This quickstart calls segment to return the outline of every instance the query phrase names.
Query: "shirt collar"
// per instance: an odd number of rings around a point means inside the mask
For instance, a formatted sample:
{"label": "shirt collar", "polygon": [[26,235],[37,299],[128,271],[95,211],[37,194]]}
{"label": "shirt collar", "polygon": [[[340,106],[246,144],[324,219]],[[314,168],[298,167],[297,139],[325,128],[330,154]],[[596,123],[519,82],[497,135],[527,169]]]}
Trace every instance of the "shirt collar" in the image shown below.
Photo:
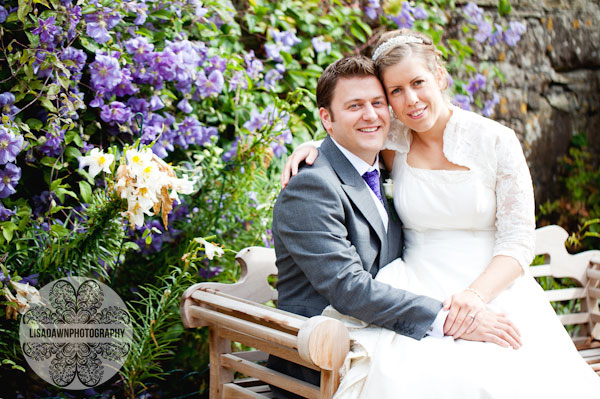
{"label": "shirt collar", "polygon": [[370,165],[362,159],[354,154],[350,151],[338,143],[330,136],[333,142],[348,160],[361,176],[365,173],[376,169],[380,176],[378,153],[377,155],[374,164]]}

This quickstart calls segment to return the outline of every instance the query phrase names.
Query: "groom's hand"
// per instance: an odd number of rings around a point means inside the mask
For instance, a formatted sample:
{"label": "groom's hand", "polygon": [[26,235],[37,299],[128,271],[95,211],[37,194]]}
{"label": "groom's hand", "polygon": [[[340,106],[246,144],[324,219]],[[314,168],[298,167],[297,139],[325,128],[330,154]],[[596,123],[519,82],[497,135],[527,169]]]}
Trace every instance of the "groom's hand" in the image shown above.
{"label": "groom's hand", "polygon": [[477,313],[477,321],[479,324],[475,330],[471,332],[462,334],[459,338],[472,341],[489,342],[494,343],[503,347],[511,347],[518,350],[522,345],[520,334],[516,326],[507,318],[502,314],[496,313],[488,310],[484,310]]}

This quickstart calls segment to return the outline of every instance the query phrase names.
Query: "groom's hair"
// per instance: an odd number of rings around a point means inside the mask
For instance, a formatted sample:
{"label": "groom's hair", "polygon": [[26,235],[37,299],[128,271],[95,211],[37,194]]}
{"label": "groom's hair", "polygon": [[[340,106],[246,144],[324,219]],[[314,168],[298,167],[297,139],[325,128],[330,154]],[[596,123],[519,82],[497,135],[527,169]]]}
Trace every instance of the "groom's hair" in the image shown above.
{"label": "groom's hair", "polygon": [[339,59],[327,67],[320,77],[318,81],[316,93],[317,105],[318,108],[324,107],[331,112],[330,108],[337,82],[342,78],[361,77],[372,76],[377,77],[374,63],[371,59],[361,55],[355,56],[350,56]]}

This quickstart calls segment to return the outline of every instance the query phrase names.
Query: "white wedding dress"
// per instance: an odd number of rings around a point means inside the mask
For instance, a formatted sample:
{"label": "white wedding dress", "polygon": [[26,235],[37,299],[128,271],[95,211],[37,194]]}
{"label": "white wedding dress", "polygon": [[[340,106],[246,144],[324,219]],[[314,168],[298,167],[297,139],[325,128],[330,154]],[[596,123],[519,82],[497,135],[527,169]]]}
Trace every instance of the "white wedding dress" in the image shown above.
{"label": "white wedding dress", "polygon": [[[444,153],[451,162],[468,167],[468,171],[427,170],[410,167],[406,160],[411,138],[409,133],[397,125],[386,146],[397,150],[392,175],[394,183],[393,197],[395,208],[404,225],[405,249],[402,260],[397,260],[381,269],[375,279],[409,291],[443,300],[467,287],[486,267],[495,254],[508,254],[529,265],[532,256],[533,226],[520,226],[521,231],[498,231],[529,223],[528,216],[514,214],[533,212],[526,207],[532,206],[531,182],[518,141],[512,131],[479,116],[453,108],[453,115],[444,132]],[[417,340],[341,315],[329,306],[323,314],[339,318],[347,324],[354,343],[342,370],[342,381],[335,397],[339,399],[360,398],[405,398],[458,399],[481,398],[506,399],[561,398],[600,398],[600,379],[581,358],[536,281],[526,272],[488,305],[491,309],[503,312],[515,323],[521,334],[523,346],[516,350],[501,347],[495,344],[426,336]],[[480,155],[471,154],[473,146],[461,145],[461,141],[470,141],[470,131],[476,131]],[[511,158],[504,171],[495,158]],[[512,181],[503,186],[500,176],[508,176]],[[515,235],[520,242],[509,243]],[[505,193],[503,187],[513,187]],[[490,174],[498,177],[490,181]],[[526,206],[520,210],[518,204]]]}

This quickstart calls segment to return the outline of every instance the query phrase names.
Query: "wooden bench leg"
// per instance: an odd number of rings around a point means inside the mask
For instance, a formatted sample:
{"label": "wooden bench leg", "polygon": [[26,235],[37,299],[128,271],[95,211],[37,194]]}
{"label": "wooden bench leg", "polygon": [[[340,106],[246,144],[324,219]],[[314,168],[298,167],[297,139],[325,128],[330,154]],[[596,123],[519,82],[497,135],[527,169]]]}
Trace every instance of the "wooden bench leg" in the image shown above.
{"label": "wooden bench leg", "polygon": [[233,382],[233,371],[222,367],[221,360],[221,355],[231,353],[231,343],[230,341],[219,336],[219,327],[209,326],[209,343],[210,349],[209,353],[210,369],[210,399],[224,399],[224,384]]}

